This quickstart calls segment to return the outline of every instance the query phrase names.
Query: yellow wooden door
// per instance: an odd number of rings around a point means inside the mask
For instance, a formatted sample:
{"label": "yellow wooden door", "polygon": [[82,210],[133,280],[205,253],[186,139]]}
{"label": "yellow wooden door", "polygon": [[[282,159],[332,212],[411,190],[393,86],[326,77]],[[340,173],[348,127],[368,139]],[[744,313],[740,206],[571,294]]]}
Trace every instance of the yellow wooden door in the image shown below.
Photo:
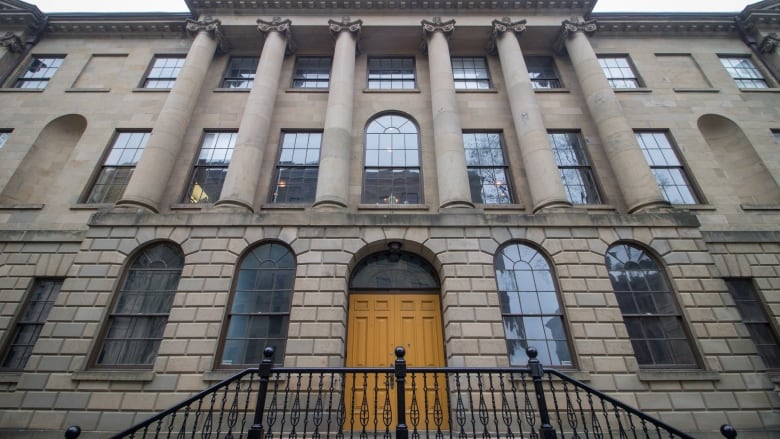
{"label": "yellow wooden door", "polygon": [[[434,294],[351,294],[349,306],[348,347],[346,367],[387,367],[395,364],[395,347],[402,346],[406,349],[407,367],[441,367],[445,365],[439,296]],[[366,430],[385,429],[383,408],[389,403],[392,408],[391,430],[395,428],[396,418],[394,376],[370,376],[366,378],[360,377],[347,380],[346,406],[348,415],[353,417],[347,420],[346,429],[362,429],[362,423],[367,422]],[[437,411],[445,416],[440,421],[442,426],[447,426],[446,387],[446,377],[429,375],[423,383],[423,376],[416,377],[416,398],[421,419],[420,428],[425,429],[425,416],[429,417],[427,426],[434,426],[433,413]],[[410,410],[412,402],[411,377],[407,377],[406,394],[406,423],[411,427]],[[431,389],[435,379],[440,391],[423,391],[424,383]],[[388,387],[391,394],[387,394]]]}

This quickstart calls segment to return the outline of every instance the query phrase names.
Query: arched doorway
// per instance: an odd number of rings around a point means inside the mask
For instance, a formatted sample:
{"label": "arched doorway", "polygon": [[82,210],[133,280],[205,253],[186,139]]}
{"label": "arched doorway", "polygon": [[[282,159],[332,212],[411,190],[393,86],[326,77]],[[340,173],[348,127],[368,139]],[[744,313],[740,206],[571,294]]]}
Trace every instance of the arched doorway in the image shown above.
{"label": "arched doorway", "polygon": [[[347,346],[346,367],[391,367],[395,359],[394,350],[396,346],[403,346],[406,350],[407,365],[411,367],[443,367],[445,363],[440,297],[440,285],[434,268],[422,258],[414,254],[400,250],[400,242],[390,242],[387,251],[374,253],[361,260],[354,269],[349,284],[349,316],[347,332]],[[393,389],[392,376],[382,377],[377,375],[348,381],[347,387],[349,394],[347,412],[356,418],[363,416],[368,412],[368,417],[381,416],[381,412],[376,405],[385,400],[386,394]],[[433,416],[434,406],[438,413],[446,413],[446,386],[442,385],[438,390],[426,389],[424,400],[421,393],[417,395],[420,407],[428,407],[431,413],[422,416]],[[368,425],[374,425],[373,420],[369,418]],[[377,395],[371,394],[373,389],[377,389]],[[380,420],[378,426],[384,425]]]}

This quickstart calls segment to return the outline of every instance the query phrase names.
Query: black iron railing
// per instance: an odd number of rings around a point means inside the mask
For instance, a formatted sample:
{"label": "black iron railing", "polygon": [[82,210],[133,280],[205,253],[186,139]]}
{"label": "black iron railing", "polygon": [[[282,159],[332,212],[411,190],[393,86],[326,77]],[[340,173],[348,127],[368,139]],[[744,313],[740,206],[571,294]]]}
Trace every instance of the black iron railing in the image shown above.
{"label": "black iron railing", "polygon": [[[483,438],[580,439],[693,438],[687,434],[674,428],[557,371],[543,369],[533,348],[528,348],[529,366],[524,368],[408,368],[404,359],[405,351],[398,347],[394,368],[275,368],[272,364],[273,349],[266,348],[264,360],[258,368],[245,370],[199,394],[118,434],[113,438],[241,438],[254,439],[277,438],[391,438],[404,439]],[[733,439],[737,435],[732,427],[724,425],[720,431],[726,438]]]}

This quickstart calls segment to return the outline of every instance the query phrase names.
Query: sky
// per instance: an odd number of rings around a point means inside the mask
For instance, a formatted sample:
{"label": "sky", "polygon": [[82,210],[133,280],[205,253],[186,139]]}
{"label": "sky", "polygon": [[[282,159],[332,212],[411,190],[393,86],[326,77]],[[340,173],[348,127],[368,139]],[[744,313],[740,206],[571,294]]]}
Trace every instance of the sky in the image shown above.
{"label": "sky", "polygon": [[[593,12],[696,12],[739,12],[747,5],[759,0],[599,0]],[[38,6],[44,12],[188,12],[183,0],[23,0]]]}

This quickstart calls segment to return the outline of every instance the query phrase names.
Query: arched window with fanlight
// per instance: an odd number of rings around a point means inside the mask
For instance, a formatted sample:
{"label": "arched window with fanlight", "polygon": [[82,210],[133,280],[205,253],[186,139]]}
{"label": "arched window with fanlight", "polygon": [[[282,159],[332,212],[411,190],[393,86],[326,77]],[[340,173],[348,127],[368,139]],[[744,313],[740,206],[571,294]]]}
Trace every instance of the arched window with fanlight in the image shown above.
{"label": "arched window with fanlight", "polygon": [[274,360],[276,364],[282,364],[284,358],[296,265],[295,256],[289,248],[280,243],[270,242],[256,246],[242,257],[234,284],[234,289],[229,306],[229,312],[226,320],[220,357],[220,367],[243,367],[256,366],[263,358],[264,347],[273,347],[275,351]]}
{"label": "arched window with fanlight", "polygon": [[660,265],[648,251],[639,245],[628,243],[618,243],[610,246],[605,257],[607,270],[638,362],[641,367],[657,367],[692,368],[699,367],[699,362],[695,354],[690,337],[685,327],[678,302]]}
{"label": "arched window with fanlight", "polygon": [[183,268],[184,258],[182,251],[176,244],[168,242],[159,242],[148,246],[136,255],[126,272],[114,301],[100,349],[95,361],[95,366],[150,367],[154,364]]}
{"label": "arched window with fanlight", "polygon": [[373,119],[367,126],[365,134],[365,160],[362,203],[387,205],[402,204],[418,204],[423,202],[422,185],[420,166],[420,149],[418,128],[412,120],[399,114],[384,114]]}
{"label": "arched window with fanlight", "polygon": [[545,365],[564,367],[573,367],[573,360],[569,344],[564,314],[560,302],[553,271],[546,257],[539,251],[528,245],[520,243],[510,243],[501,247],[496,254],[494,263],[500,303],[510,364],[516,366],[525,365],[529,361],[525,350],[529,347],[535,347],[539,353],[538,359]]}

